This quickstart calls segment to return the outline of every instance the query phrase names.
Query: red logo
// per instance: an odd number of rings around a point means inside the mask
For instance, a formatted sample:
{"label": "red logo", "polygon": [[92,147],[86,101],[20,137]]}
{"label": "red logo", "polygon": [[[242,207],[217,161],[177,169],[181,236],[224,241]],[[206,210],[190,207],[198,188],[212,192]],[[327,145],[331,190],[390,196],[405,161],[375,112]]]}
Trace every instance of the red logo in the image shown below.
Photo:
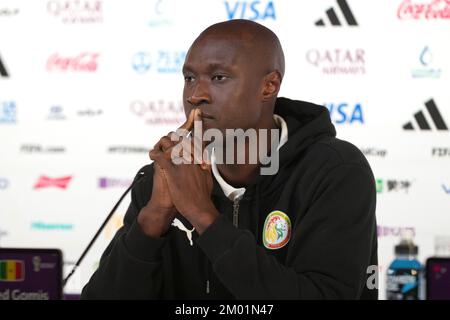
{"label": "red logo", "polygon": [[34,190],[35,189],[50,187],[54,187],[62,189],[66,189],[72,177],[70,176],[58,178],[50,178],[46,176],[41,176],[37,182],[34,186]]}
{"label": "red logo", "polygon": [[450,0],[433,0],[428,3],[414,3],[410,0],[404,0],[400,6],[398,10],[397,15],[399,19],[425,19],[429,20],[434,19],[450,19]]}
{"label": "red logo", "polygon": [[99,55],[98,53],[84,52],[75,57],[62,57],[58,54],[54,54],[48,59],[47,64],[47,69],[49,72],[56,71],[62,71],[85,72],[95,72],[98,66],[97,59]]}

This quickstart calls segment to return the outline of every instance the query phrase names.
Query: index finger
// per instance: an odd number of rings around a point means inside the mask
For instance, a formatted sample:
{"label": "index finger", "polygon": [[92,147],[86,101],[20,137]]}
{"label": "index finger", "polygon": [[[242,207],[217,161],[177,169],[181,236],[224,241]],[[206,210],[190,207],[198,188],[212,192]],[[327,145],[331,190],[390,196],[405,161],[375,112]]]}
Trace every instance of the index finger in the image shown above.
{"label": "index finger", "polygon": [[198,117],[197,113],[200,114],[200,109],[196,108],[192,109],[185,123],[179,127],[179,129],[183,129],[189,131],[191,131],[193,128],[194,124],[194,120]]}

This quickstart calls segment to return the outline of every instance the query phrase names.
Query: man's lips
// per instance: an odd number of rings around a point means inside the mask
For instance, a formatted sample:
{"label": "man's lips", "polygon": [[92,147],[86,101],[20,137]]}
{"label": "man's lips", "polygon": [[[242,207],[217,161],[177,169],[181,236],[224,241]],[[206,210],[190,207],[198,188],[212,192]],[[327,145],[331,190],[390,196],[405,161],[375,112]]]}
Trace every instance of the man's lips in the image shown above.
{"label": "man's lips", "polygon": [[205,119],[214,119],[214,117],[202,111],[200,115],[200,118]]}

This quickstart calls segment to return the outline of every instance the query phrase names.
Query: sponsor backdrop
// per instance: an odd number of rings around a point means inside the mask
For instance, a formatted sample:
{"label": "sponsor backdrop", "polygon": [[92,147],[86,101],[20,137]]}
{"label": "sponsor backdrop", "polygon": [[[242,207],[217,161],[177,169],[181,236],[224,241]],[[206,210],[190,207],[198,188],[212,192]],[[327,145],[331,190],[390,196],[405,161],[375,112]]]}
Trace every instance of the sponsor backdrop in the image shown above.
{"label": "sponsor backdrop", "polygon": [[[448,249],[450,232],[450,44],[450,0],[331,0],[309,1],[275,0],[138,0],[126,1],[86,0],[0,0],[0,245],[6,247],[55,247],[63,249],[66,274],[114,204],[130,183],[138,169],[149,162],[147,151],[161,136],[179,125],[184,119],[181,99],[183,83],[181,68],[189,45],[204,28],[216,22],[239,18],[254,20],[267,26],[278,34],[286,55],[286,74],[280,95],[326,105],[337,128],[338,137],[352,142],[362,150],[371,164],[376,178],[379,244],[380,296],[384,297],[385,269],[393,258],[393,248],[402,230],[412,230],[419,248],[419,257],[422,262],[428,257]],[[102,251],[120,226],[129,201],[127,197],[67,287],[66,292],[78,293],[97,266]],[[346,201],[353,202],[353,195],[348,193]]]}

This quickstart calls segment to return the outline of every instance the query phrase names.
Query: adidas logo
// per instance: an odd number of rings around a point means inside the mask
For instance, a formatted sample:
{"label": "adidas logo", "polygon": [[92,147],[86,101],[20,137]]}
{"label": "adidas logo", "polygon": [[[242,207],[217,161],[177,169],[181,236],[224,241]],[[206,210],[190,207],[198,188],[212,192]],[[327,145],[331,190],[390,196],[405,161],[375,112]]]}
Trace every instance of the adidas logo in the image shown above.
{"label": "adidas logo", "polygon": [[[358,26],[358,24],[349,6],[346,1],[347,0],[337,0],[337,2],[342,13],[346,21],[349,26]],[[341,22],[336,13],[338,11],[331,7],[326,12],[327,17],[332,26],[342,26]],[[325,26],[325,24],[324,19],[320,19],[314,23],[317,26]]]}
{"label": "adidas logo", "polygon": [[2,61],[1,56],[0,59],[0,75],[3,77],[9,77],[9,75]]}
{"label": "adidas logo", "polygon": [[[448,128],[437,107],[433,99],[431,99],[425,103],[425,105],[429,115],[437,130],[443,130],[448,131]],[[423,111],[420,111],[414,114],[415,121],[417,124],[420,130],[432,130],[428,121]],[[414,125],[413,127],[413,122],[407,122],[403,127],[404,130],[415,130]]]}

